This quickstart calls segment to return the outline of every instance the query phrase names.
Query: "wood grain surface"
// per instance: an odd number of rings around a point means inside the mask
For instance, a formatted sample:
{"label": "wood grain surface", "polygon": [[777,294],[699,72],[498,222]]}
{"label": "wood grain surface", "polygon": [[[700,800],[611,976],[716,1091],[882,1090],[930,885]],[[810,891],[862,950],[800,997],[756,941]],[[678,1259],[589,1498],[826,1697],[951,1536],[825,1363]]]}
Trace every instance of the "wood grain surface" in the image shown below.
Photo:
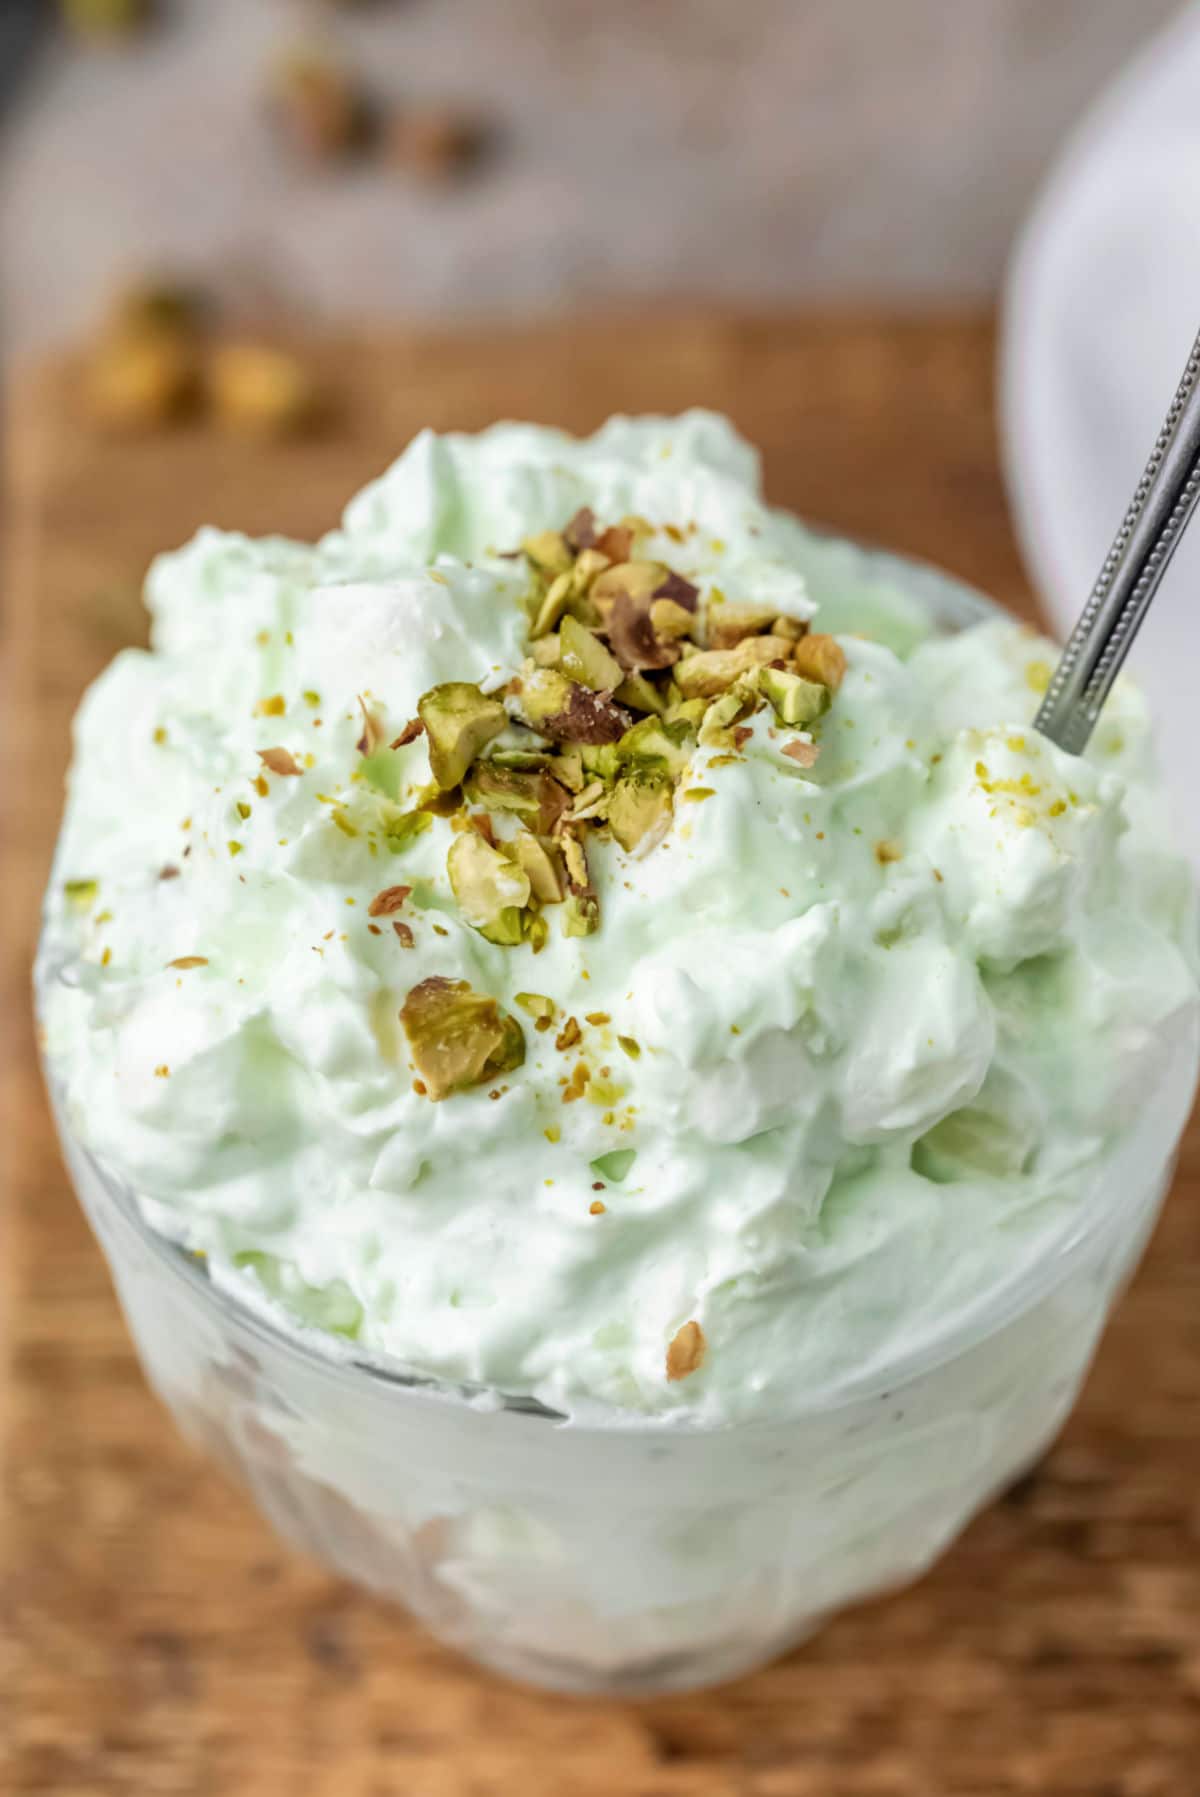
{"label": "wood grain surface", "polygon": [[206,522],[309,536],[332,523],[343,500],[422,424],[474,427],[506,414],[590,428],[612,409],[675,409],[696,401],[723,407],[764,449],[769,493],[814,517],[936,560],[1024,611],[1029,602],[998,482],[992,408],[992,331],[986,318],[701,320],[664,314],[612,323],[436,338],[388,336],[305,346],[338,403],[322,436],[270,449],[216,436],[199,424],[144,441],[101,442],[78,422],[70,367],[46,367],[20,384],[10,411],[4,679],[2,1070],[0,1265],[0,1788],[7,1797],[385,1797],[1017,1797],[1196,1797],[1200,1783],[1200,1140],[1192,1131],[1174,1193],[1145,1266],[1111,1328],[1079,1411],[1044,1467],[979,1519],[933,1574],[911,1592],[848,1614],[784,1662],[715,1693],[635,1704],[573,1701],[508,1687],[464,1664],[397,1613],[285,1554],[245,1498],[178,1441],[136,1367],[101,1261],[61,1171],[34,1068],[26,989],[37,899],[55,829],[69,715],[83,684],[121,643],[143,637],[137,590],[148,557]]}

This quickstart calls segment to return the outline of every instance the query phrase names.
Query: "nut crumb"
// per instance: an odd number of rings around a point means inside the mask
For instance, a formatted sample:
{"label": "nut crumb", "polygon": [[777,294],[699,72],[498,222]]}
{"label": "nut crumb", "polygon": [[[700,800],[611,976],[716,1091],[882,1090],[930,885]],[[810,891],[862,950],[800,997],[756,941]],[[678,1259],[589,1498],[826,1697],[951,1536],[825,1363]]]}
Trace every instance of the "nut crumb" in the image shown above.
{"label": "nut crumb", "polygon": [[690,1375],[703,1364],[707,1350],[707,1343],[703,1330],[697,1321],[690,1320],[679,1329],[668,1346],[666,1357],[667,1381],[676,1382]]}
{"label": "nut crumb", "polygon": [[299,776],[303,770],[289,750],[279,747],[257,751],[258,757],[270,771],[281,777]]}
{"label": "nut crumb", "polygon": [[411,885],[394,885],[380,891],[371,901],[368,907],[369,917],[389,916],[400,910],[412,891]]}

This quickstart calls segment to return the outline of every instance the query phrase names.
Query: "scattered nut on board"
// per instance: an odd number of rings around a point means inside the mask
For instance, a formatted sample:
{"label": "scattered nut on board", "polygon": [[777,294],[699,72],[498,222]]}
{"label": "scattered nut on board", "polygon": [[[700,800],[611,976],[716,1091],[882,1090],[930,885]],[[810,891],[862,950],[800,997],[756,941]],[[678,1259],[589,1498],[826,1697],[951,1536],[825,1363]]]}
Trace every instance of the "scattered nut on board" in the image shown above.
{"label": "scattered nut on board", "polygon": [[295,434],[312,424],[316,410],[316,387],[298,358],[282,350],[253,344],[227,343],[215,348],[208,370],[208,390],[214,416],[220,425],[245,434],[274,438]]}
{"label": "scattered nut on board", "polygon": [[117,296],[91,350],[83,372],[82,391],[84,407],[92,422],[104,429],[125,432],[159,426],[192,410],[199,395],[201,342],[203,331],[204,300],[195,290],[166,282],[148,280],[129,286]]}
{"label": "scattered nut on board", "polygon": [[216,309],[203,290],[162,279],[135,283],[118,294],[87,354],[82,373],[81,399],[86,418],[102,431],[127,433],[164,427],[184,416],[200,413],[232,431],[273,440],[292,435],[310,427],[319,409],[316,385],[297,354],[255,341],[232,339],[214,340],[211,329]]}
{"label": "scattered nut on board", "polygon": [[317,52],[292,52],[276,64],[268,87],[268,105],[273,119],[289,144],[308,160],[319,162],[338,160],[364,148],[369,135],[370,115],[365,93],[356,80],[339,63]]}
{"label": "scattered nut on board", "polygon": [[94,423],[104,429],[125,432],[163,425],[193,408],[198,392],[198,363],[193,348],[167,333],[154,332],[141,336],[131,335],[103,340],[93,352],[84,373],[83,392],[87,412]]}
{"label": "scattered nut on board", "polygon": [[398,109],[386,122],[383,129],[383,156],[394,168],[432,182],[445,181],[466,173],[481,160],[487,148],[489,133],[482,120],[445,106],[415,106]]}

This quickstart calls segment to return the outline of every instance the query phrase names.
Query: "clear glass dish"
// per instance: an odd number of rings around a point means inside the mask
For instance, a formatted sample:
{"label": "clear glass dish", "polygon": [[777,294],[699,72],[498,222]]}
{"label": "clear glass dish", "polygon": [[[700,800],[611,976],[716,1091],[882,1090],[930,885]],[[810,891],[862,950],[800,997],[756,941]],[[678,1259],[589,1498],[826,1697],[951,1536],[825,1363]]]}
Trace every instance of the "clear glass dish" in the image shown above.
{"label": "clear glass dish", "polygon": [[[201,1263],[147,1226],[134,1196],[94,1160],[65,1117],[48,1070],[67,1162],[106,1256],[147,1376],[188,1436],[215,1454],[249,1490],[281,1535],[340,1573],[402,1604],[444,1641],[509,1676],[561,1690],[639,1695],[717,1683],[783,1652],[847,1603],[906,1583],[925,1570],[979,1508],[1045,1451],[1069,1412],[1116,1294],[1142,1251],[1165,1191],[1193,1080],[1186,1065],[1114,1155],[1084,1211],[1029,1278],[997,1289],[973,1319],[861,1390],[806,1393],[803,1409],[784,1420],[705,1430],[632,1417],[607,1424],[569,1422],[518,1396],[448,1387],[246,1310],[209,1280]],[[950,630],[990,614],[991,603],[930,567],[831,540],[812,545],[812,587],[871,598],[886,589],[911,594]]]}

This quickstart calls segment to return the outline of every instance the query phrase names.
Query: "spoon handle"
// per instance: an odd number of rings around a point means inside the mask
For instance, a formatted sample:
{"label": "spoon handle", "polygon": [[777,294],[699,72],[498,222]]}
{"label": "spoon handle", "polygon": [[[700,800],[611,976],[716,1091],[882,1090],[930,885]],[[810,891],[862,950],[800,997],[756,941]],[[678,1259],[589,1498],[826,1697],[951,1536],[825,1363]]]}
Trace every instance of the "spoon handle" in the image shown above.
{"label": "spoon handle", "polygon": [[1173,554],[1200,498],[1200,340],[1198,336],[1172,403],[1135,494],[1079,620],[1061,656],[1035,720],[1036,729],[1067,751],[1081,754]]}

